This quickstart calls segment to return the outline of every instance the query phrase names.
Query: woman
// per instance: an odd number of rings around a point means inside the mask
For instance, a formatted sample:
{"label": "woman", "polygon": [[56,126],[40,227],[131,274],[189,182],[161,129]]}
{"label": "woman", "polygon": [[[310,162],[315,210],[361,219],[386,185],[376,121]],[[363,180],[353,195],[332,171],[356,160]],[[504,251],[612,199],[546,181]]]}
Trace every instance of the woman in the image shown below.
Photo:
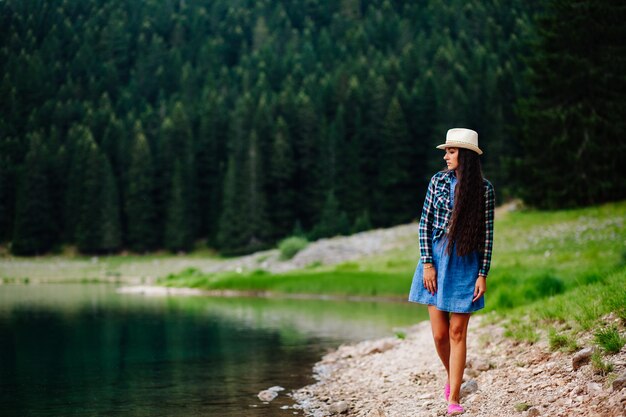
{"label": "woman", "polygon": [[436,147],[444,150],[447,169],[436,173],[430,180],[419,224],[420,258],[415,271],[408,301],[427,304],[436,349],[448,375],[444,393],[448,406],[448,415],[462,414],[465,409],[459,404],[460,390],[466,359],[466,338],[469,319],[472,312],[484,308],[484,294],[486,290],[486,278],[490,267],[493,238],[493,225],[495,198],[493,185],[483,177],[479,155],[483,154],[478,145],[478,134],[473,129],[456,128],[448,130],[445,143]]}

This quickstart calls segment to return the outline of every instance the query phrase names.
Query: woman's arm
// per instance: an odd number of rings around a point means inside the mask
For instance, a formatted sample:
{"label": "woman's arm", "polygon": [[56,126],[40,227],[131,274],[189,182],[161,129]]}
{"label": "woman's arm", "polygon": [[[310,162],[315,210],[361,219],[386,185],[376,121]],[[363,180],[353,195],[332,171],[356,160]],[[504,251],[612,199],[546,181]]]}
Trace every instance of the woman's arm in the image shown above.
{"label": "woman's arm", "polygon": [[490,268],[493,244],[494,211],[495,205],[495,194],[493,186],[488,180],[487,182],[487,188],[485,194],[485,239],[481,265],[479,272],[479,276],[482,276],[486,278]]}
{"label": "woman's arm", "polygon": [[424,202],[419,224],[419,232],[420,254],[422,263],[433,263],[432,254],[432,236],[434,213],[434,209],[433,205],[435,189],[435,175],[430,180]]}

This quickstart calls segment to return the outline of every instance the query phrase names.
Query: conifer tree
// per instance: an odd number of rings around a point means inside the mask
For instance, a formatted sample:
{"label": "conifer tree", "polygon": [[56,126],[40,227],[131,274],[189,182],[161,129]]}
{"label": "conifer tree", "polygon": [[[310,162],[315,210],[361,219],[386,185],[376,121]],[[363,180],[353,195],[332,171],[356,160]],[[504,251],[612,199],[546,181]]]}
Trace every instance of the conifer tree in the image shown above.
{"label": "conifer tree", "polygon": [[52,217],[49,184],[48,177],[49,173],[47,168],[49,159],[47,150],[40,132],[36,132],[29,135],[29,151],[26,157],[23,171],[20,179],[16,209],[15,226],[11,250],[14,254],[23,255],[33,255],[42,254],[50,249],[54,241],[54,221]]}
{"label": "conifer tree", "polygon": [[192,236],[188,214],[189,211],[187,206],[188,202],[184,195],[183,170],[180,159],[176,159],[172,184],[172,189],[170,193],[169,203],[165,228],[165,245],[167,249],[173,252],[182,251],[189,251],[192,247]]}
{"label": "conifer tree", "polygon": [[254,129],[250,134],[247,149],[247,162],[245,168],[246,177],[245,184],[246,200],[247,212],[245,213],[247,229],[246,234],[246,243],[248,251],[252,251],[260,249],[267,245],[270,232],[267,211],[266,197],[262,185],[262,173],[261,169],[262,163],[260,156],[257,133]]}
{"label": "conifer tree", "polygon": [[286,236],[290,233],[295,220],[294,209],[296,202],[295,196],[296,194],[293,185],[293,178],[295,170],[292,146],[288,139],[289,132],[286,124],[283,118],[279,117],[276,123],[276,128],[271,155],[271,164],[269,176],[270,192],[268,201],[271,208],[269,214],[272,225],[273,235],[274,239]]}
{"label": "conifer tree", "polygon": [[416,195],[411,174],[411,163],[418,163],[413,159],[414,152],[404,116],[398,99],[393,97],[386,115],[383,129],[384,145],[381,157],[381,166],[379,178],[382,196],[380,203],[381,211],[376,213],[377,224],[391,225],[405,222],[410,220],[412,212],[416,204]]}
{"label": "conifer tree", "polygon": [[151,152],[140,122],[136,122],[134,129],[134,139],[128,176],[128,189],[126,193],[125,209],[128,222],[128,243],[131,249],[138,252],[143,252],[154,249],[158,244],[156,231],[154,196],[154,170]]}
{"label": "conifer tree", "polygon": [[120,203],[118,187],[111,165],[105,155],[101,154],[101,158],[104,165],[104,173],[101,199],[103,203],[101,210],[101,229],[100,250],[106,252],[113,252],[120,248],[122,241],[122,235],[120,209]]}
{"label": "conifer tree", "polygon": [[313,240],[326,237],[331,237],[340,234],[348,234],[350,227],[348,219],[345,211],[341,210],[339,203],[332,189],[326,193],[326,199],[321,214],[320,219],[310,233],[310,239]]}
{"label": "conifer tree", "polygon": [[82,125],[78,124],[72,126],[69,131],[67,136],[68,146],[68,158],[69,162],[68,175],[64,197],[64,202],[63,241],[67,243],[75,243],[79,219],[81,218],[82,202],[84,200],[86,184],[84,175],[88,168],[91,142],[93,144],[93,138],[89,129]]}
{"label": "conifer tree", "polygon": [[310,99],[304,92],[300,92],[296,98],[295,121],[294,131],[292,131],[297,170],[296,171],[296,180],[300,198],[303,203],[297,206],[297,216],[305,226],[310,225],[317,213],[321,204],[319,182],[318,160],[319,156],[318,127],[315,110]]}
{"label": "conifer tree", "polygon": [[223,170],[222,169],[220,140],[224,138],[220,135],[220,102],[213,92],[207,92],[203,101],[197,138],[196,163],[196,174],[198,197],[197,201],[198,209],[199,234],[209,237],[209,241],[214,240],[219,217],[220,202]]}
{"label": "conifer tree", "polygon": [[554,0],[549,3],[546,14],[539,21],[539,39],[534,57],[530,60],[533,91],[530,97],[520,102],[524,130],[522,141],[524,152],[519,168],[520,188],[526,201],[539,207],[553,208],[592,204],[626,197],[626,180],[623,156],[626,152],[625,141],[615,139],[623,135],[626,119],[626,81],[624,75],[626,68],[625,26],[626,8],[608,0],[594,0],[572,2]]}
{"label": "conifer tree", "polygon": [[234,155],[230,155],[224,180],[222,209],[221,213],[217,237],[217,244],[226,252],[237,251],[243,246],[245,239],[245,218],[241,217],[242,195],[237,188],[238,184],[237,172]]}
{"label": "conifer tree", "polygon": [[101,253],[110,252],[118,249],[121,243],[120,234],[119,208],[118,193],[110,164],[93,139],[87,135],[85,147],[89,150],[86,156],[86,168],[83,174],[83,193],[78,200],[74,201],[78,208],[79,217],[77,221],[75,236],[78,249],[84,253]]}

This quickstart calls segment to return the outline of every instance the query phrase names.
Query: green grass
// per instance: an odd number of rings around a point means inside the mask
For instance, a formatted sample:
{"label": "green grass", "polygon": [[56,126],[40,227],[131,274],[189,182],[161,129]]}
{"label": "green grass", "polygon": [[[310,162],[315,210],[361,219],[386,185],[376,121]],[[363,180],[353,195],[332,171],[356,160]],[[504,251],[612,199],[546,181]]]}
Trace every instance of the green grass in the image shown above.
{"label": "green grass", "polygon": [[[581,209],[556,211],[521,211],[505,213],[496,219],[494,250],[491,270],[487,281],[486,306],[485,311],[512,309],[557,296],[591,284],[604,284],[607,276],[626,265],[626,253],[622,248],[626,239],[626,201]],[[262,290],[307,293],[311,292],[320,293],[362,295],[386,295],[407,296],[419,256],[419,248],[417,242],[417,224],[415,224],[415,239],[401,249],[333,266],[314,264],[304,270],[281,274],[258,271],[238,273],[233,272],[205,275],[183,273],[169,276],[163,283],[174,286],[192,286],[215,289]]]}
{"label": "green grass", "polygon": [[563,333],[559,333],[556,329],[550,327],[549,331],[548,338],[550,349],[554,351],[559,350],[571,353],[578,350],[580,348],[575,338],[572,334]]}
{"label": "green grass", "polygon": [[592,354],[591,359],[592,367],[595,373],[605,376],[609,374],[614,369],[614,365],[610,362],[604,360],[600,352],[596,351]]}
{"label": "green grass", "polygon": [[619,332],[616,326],[611,326],[609,327],[603,328],[596,330],[594,335],[596,344],[604,349],[607,353],[618,353],[626,342],[626,338],[622,337]]}
{"label": "green grass", "polygon": [[345,266],[339,266],[333,271],[320,271],[310,270],[281,274],[274,274],[260,269],[247,273],[226,272],[207,276],[194,269],[189,269],[179,274],[171,274],[160,282],[168,286],[178,286],[216,290],[233,289],[249,291],[269,291],[285,293],[302,293],[371,296],[399,296],[406,292],[406,277],[399,273],[383,273],[351,270]]}

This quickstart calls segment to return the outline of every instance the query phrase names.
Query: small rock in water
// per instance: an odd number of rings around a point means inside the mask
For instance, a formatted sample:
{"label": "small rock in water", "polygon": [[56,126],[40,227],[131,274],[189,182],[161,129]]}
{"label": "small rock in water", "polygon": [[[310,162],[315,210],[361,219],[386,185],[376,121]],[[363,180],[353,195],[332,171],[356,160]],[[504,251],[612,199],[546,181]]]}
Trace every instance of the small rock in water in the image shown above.
{"label": "small rock in water", "polygon": [[328,411],[332,414],[339,414],[344,413],[348,410],[348,406],[347,402],[343,401],[339,401],[332,404],[328,407]]}
{"label": "small rock in water", "polygon": [[285,390],[286,389],[280,386],[273,386],[267,389],[270,391],[274,391],[277,392]]}
{"label": "small rock in water", "polygon": [[267,401],[267,402],[271,401],[276,398],[277,394],[278,395],[276,391],[268,390],[264,390],[260,392],[259,391],[258,398],[262,401]]}
{"label": "small rock in water", "polygon": [[460,396],[463,397],[475,392],[478,390],[478,385],[476,381],[477,380],[471,379],[463,383],[460,389]]}
{"label": "small rock in water", "polygon": [[584,348],[576,353],[572,359],[572,366],[574,370],[576,370],[589,361],[589,359],[593,353],[593,349],[591,348]]}

